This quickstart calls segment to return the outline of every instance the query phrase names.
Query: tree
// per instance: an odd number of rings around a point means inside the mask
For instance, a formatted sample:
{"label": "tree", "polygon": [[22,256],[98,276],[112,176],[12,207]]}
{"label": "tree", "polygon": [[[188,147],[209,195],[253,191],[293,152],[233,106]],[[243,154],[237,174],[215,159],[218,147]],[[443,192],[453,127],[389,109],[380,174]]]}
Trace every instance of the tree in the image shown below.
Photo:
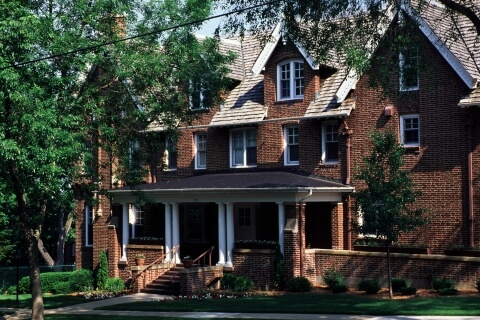
{"label": "tree", "polygon": [[[343,64],[360,75],[372,65],[371,57],[377,49],[377,45],[384,37],[385,31],[392,21],[393,13],[398,12],[403,8],[407,10],[412,17],[402,23],[418,26],[417,17],[421,16],[429,7],[438,5],[429,0],[321,0],[317,1],[307,0],[265,1],[260,3],[256,0],[237,1],[233,0],[216,0],[226,12],[237,12],[228,16],[222,26],[223,30],[228,33],[238,33],[242,35],[248,33],[257,35],[264,41],[268,41],[270,32],[281,19],[283,22],[282,35],[302,45],[306,50],[319,64],[324,63],[330,64],[340,56]],[[446,7],[442,16],[428,22],[436,29],[440,29],[446,38],[442,39],[449,46],[461,43],[466,44],[473,39],[467,35],[476,32],[476,41],[480,40],[480,7],[477,0],[437,0]],[[403,33],[395,33],[395,41],[384,42],[397,48],[399,43],[406,44],[411,39]],[[471,56],[478,73],[480,64],[479,58],[472,52]]]}
{"label": "tree", "polygon": [[391,132],[383,133],[377,132],[370,135],[373,146],[371,154],[363,159],[364,166],[359,168],[356,178],[364,182],[365,187],[356,191],[353,195],[355,201],[354,214],[351,224],[354,231],[360,234],[371,235],[386,242],[388,278],[390,297],[393,298],[391,282],[390,247],[392,243],[398,241],[400,235],[412,231],[426,223],[425,210],[421,208],[415,208],[414,204],[421,195],[420,191],[415,190],[413,182],[409,176],[409,172],[402,169],[404,149],[397,141],[395,134]]}
{"label": "tree", "polygon": [[[189,111],[188,84],[194,75],[202,74],[210,87],[212,101],[219,101],[221,89],[226,86],[225,75],[228,70],[224,65],[232,58],[218,53],[218,39],[208,39],[199,43],[192,34],[200,25],[187,23],[209,16],[211,1],[197,0],[173,1],[94,0],[62,0],[40,1],[12,0],[0,2],[0,153],[0,197],[5,214],[12,213],[19,222],[21,233],[26,244],[32,292],[32,319],[43,319],[43,303],[38,264],[39,256],[38,245],[48,213],[56,213],[52,204],[60,197],[73,202],[72,183],[80,181],[86,195],[93,198],[91,191],[103,182],[102,188],[110,188],[109,182],[100,180],[99,169],[104,163],[86,168],[88,163],[94,163],[100,149],[109,156],[101,158],[106,162],[121,158],[130,142],[154,120],[169,129],[181,121],[188,122],[196,116]],[[133,37],[124,42],[126,34],[149,35]],[[115,166],[120,169],[126,167],[126,163],[118,161]],[[181,28],[169,28],[183,23]],[[165,29],[169,32],[158,32]]]}

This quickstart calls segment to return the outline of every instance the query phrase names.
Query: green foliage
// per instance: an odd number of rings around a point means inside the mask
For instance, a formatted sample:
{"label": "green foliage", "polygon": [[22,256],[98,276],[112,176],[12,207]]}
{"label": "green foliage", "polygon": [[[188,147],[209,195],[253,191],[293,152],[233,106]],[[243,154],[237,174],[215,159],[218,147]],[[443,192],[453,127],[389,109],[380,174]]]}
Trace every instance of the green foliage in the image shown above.
{"label": "green foliage", "polygon": [[80,269],[71,273],[69,280],[70,286],[72,292],[83,292],[92,288],[93,288],[93,272],[90,270],[84,269]]}
{"label": "green foliage", "polygon": [[224,273],[224,274],[221,280],[220,279],[221,285],[221,286],[223,289],[232,290],[235,288],[235,284],[236,276],[232,273]]}
{"label": "green foliage", "polygon": [[117,292],[121,291],[125,289],[125,284],[122,279],[116,278],[108,278],[105,284],[105,290],[109,291],[110,292]]}
{"label": "green foliage", "polygon": [[414,287],[408,286],[406,287],[402,287],[397,291],[399,292],[403,295],[415,295],[417,291],[418,290]]}
{"label": "green foliage", "polygon": [[364,279],[360,281],[358,285],[358,290],[363,291],[364,291],[368,294],[376,294],[381,288],[378,279]]}
{"label": "green foliage", "polygon": [[100,290],[104,290],[105,288],[106,282],[108,278],[108,260],[107,256],[106,251],[102,250],[100,253],[100,258],[98,266],[96,271],[95,282],[95,287]]}
{"label": "green foliage", "polygon": [[313,286],[310,281],[307,278],[299,276],[295,277],[288,280],[286,286],[287,290],[291,292],[309,292],[312,290]]}
{"label": "green foliage", "polygon": [[328,287],[332,289],[332,288],[343,284],[344,279],[342,274],[338,271],[337,270],[332,268],[333,269],[329,269],[325,270],[323,277],[323,281],[328,285]]}
{"label": "green foliage", "polygon": [[69,282],[56,282],[53,286],[51,292],[51,293],[56,294],[68,294],[72,292],[71,287]]}
{"label": "green foliage", "polygon": [[459,292],[458,291],[457,289],[452,287],[453,288],[443,288],[438,290],[438,293],[441,295],[455,295]]}
{"label": "green foliage", "polygon": [[475,283],[475,287],[479,293],[480,291],[480,279],[477,279]]}
{"label": "green foliage", "polygon": [[344,284],[338,284],[333,286],[332,285],[331,289],[333,293],[343,293],[347,291],[348,291],[348,286]]}
{"label": "green foliage", "polygon": [[432,287],[435,291],[439,292],[445,290],[449,291],[450,290],[455,288],[455,282],[451,279],[445,278],[447,277],[439,278],[437,277],[432,279]]}
{"label": "green foliage", "polygon": [[253,280],[248,277],[244,276],[238,276],[235,280],[234,287],[234,291],[237,292],[243,292],[251,290],[254,286]]}
{"label": "green foliage", "polygon": [[392,278],[391,281],[392,288],[393,292],[400,292],[400,289],[404,288],[409,287],[409,286],[406,280],[402,278]]}
{"label": "green foliage", "polygon": [[280,244],[276,243],[274,259],[274,283],[277,289],[282,290],[285,286],[285,279],[284,262],[283,255],[281,252]]}

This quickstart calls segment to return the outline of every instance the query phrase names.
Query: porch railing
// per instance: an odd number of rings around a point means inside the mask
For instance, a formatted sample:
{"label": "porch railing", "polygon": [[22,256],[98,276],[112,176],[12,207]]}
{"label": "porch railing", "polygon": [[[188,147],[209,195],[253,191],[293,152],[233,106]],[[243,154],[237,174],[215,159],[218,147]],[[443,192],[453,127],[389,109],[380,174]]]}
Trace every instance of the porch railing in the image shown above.
{"label": "porch railing", "polygon": [[[202,266],[207,266],[206,262],[207,256],[208,258],[208,266],[211,266],[212,264],[212,253],[214,249],[215,246],[213,246],[207,250],[194,260],[193,261],[193,265]],[[203,264],[201,265],[197,262],[201,260],[203,260]]]}
{"label": "porch railing", "polygon": [[180,245],[178,245],[174,247],[169,251],[165,253],[142,270],[135,275],[132,280],[132,288],[139,276],[146,272],[156,264],[165,262],[165,257],[166,257],[170,254],[172,255],[173,259],[173,265],[169,265],[169,269],[170,269],[175,266],[176,266],[177,263],[176,254],[179,249]]}

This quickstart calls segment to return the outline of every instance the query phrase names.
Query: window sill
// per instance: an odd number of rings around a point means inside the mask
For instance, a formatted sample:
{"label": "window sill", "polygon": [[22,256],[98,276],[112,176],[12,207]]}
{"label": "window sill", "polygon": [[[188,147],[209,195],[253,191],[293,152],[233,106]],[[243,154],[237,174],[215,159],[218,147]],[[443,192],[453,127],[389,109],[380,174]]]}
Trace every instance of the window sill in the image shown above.
{"label": "window sill", "polygon": [[325,168],[332,167],[338,167],[339,165],[339,163],[337,162],[328,162],[326,163],[322,163],[321,166]]}
{"label": "window sill", "polygon": [[256,165],[254,166],[232,166],[229,168],[234,169],[244,169],[255,168],[258,166]]}
{"label": "window sill", "polygon": [[297,163],[284,163],[284,166],[299,166],[299,165],[298,161]]}
{"label": "window sill", "polygon": [[401,92],[405,92],[418,91],[419,89],[419,87],[408,87],[404,88],[400,88],[399,91]]}
{"label": "window sill", "polygon": [[409,153],[418,154],[420,153],[420,146],[404,146],[405,152],[405,153]]}
{"label": "window sill", "polygon": [[294,99],[290,99],[278,100],[273,103],[276,105],[290,105],[299,102],[303,102],[304,100],[304,98],[292,98]]}
{"label": "window sill", "polygon": [[207,168],[205,167],[203,168],[195,168],[195,170],[201,170],[199,171],[203,170],[207,170]]}
{"label": "window sill", "polygon": [[175,169],[163,169],[164,172],[176,172],[177,170],[177,168],[173,168]]}

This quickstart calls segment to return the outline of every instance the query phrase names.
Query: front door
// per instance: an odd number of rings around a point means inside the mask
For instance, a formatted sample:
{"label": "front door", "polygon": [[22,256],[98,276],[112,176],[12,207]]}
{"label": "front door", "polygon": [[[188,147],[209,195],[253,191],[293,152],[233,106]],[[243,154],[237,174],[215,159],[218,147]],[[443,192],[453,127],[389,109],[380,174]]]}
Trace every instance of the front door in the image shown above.
{"label": "front door", "polygon": [[236,240],[256,240],[256,227],[255,206],[248,204],[240,204],[236,206],[235,214],[235,236]]}

